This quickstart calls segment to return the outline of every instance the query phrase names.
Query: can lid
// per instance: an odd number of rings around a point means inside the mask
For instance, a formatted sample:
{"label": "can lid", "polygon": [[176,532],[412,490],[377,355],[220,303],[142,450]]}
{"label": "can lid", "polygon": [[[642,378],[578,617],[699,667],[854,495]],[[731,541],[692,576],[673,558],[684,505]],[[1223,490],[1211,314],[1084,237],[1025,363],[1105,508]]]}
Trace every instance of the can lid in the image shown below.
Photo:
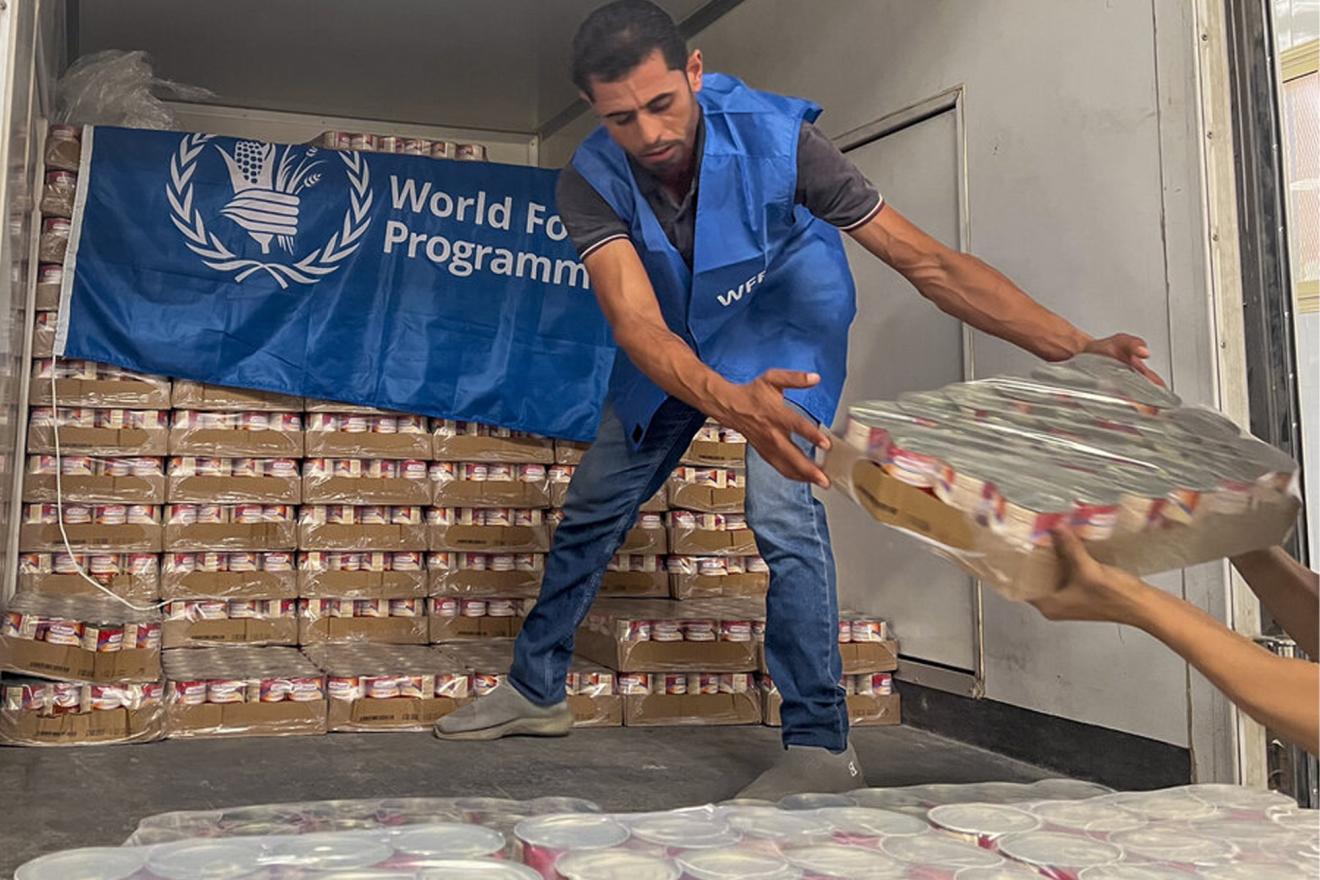
{"label": "can lid", "polygon": [[684,854],[677,859],[679,865],[692,880],[764,880],[796,880],[802,876],[802,871],[775,855],[760,851],[726,848]]}
{"label": "can lid", "polygon": [[926,834],[895,837],[881,841],[881,851],[902,861],[919,864],[934,863],[946,866],[969,867],[992,867],[1002,863],[1002,858],[991,851],[969,844],[936,832],[932,831]]}
{"label": "can lid", "polygon": [[260,867],[262,850],[259,839],[234,838],[222,841],[207,841],[187,840],[160,846],[151,850],[147,858],[147,869],[153,874],[167,880],[190,880],[194,878],[216,876],[241,876],[245,873],[254,872]]}
{"label": "can lid", "polygon": [[541,880],[542,875],[533,869],[523,865],[506,861],[472,859],[474,860],[435,860],[427,862],[424,876],[429,880]]}
{"label": "can lid", "polygon": [[144,865],[142,851],[132,848],[90,847],[63,851],[39,857],[20,866],[14,874],[15,880],[66,880],[71,877],[85,878],[85,880],[123,880],[136,874]]}
{"label": "can lid", "polygon": [[504,836],[497,831],[477,825],[462,823],[436,823],[405,830],[393,836],[390,841],[397,851],[418,856],[446,858],[472,858],[494,854],[503,849],[506,842]]}
{"label": "can lid", "polygon": [[682,873],[679,867],[667,859],[627,850],[601,850],[567,853],[555,862],[555,872],[566,880],[678,880]]}
{"label": "can lid", "polygon": [[882,836],[886,837],[919,834],[929,831],[929,824],[915,816],[890,810],[855,806],[851,807],[825,808],[815,814],[829,823],[835,831],[862,836]]}
{"label": "can lid", "polygon": [[997,836],[1009,833],[1031,831],[1040,827],[1041,821],[1039,817],[1010,805],[984,803],[945,804],[932,808],[928,815],[929,821],[936,826],[960,833]]}
{"label": "can lid", "polygon": [[529,844],[556,850],[603,849],[619,845],[629,838],[629,830],[609,816],[574,813],[570,814],[554,814],[530,818],[518,823],[514,831],[518,838]]}
{"label": "can lid", "polygon": [[1116,833],[1109,838],[1112,843],[1128,852],[1154,859],[1196,864],[1201,863],[1212,863],[1230,856],[1236,852],[1236,847],[1229,841],[1165,826],[1154,825],[1131,831]]}
{"label": "can lid", "polygon": [[1030,805],[1030,811],[1052,825],[1094,833],[1109,833],[1136,829],[1146,824],[1144,819],[1115,805],[1096,799],[1086,800],[1069,800],[1043,801]]}
{"label": "can lid", "polygon": [[1034,831],[1005,837],[999,844],[999,849],[1005,856],[1028,864],[1058,868],[1080,868],[1111,863],[1122,857],[1124,851],[1113,844],[1078,835],[1055,832]]}
{"label": "can lid", "polygon": [[909,866],[875,851],[859,847],[834,844],[825,844],[791,850],[784,855],[791,864],[808,872],[812,877],[831,878],[851,878],[864,877],[876,880],[905,877]]}
{"label": "can lid", "polygon": [[807,840],[828,835],[831,829],[828,822],[814,813],[785,811],[774,807],[736,807],[723,810],[724,816],[730,826],[748,836],[774,839],[780,841]]}
{"label": "can lid", "polygon": [[675,846],[693,849],[732,846],[741,839],[741,835],[732,829],[707,809],[692,811],[683,811],[639,817],[629,823],[633,836],[646,842],[664,846]]}

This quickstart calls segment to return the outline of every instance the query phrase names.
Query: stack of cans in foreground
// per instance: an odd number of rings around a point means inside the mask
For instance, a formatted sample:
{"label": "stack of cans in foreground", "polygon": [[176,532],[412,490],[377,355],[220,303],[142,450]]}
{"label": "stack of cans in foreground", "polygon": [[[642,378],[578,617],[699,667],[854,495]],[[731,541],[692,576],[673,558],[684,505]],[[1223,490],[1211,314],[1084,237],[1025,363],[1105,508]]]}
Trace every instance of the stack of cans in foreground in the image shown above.
{"label": "stack of cans in foreground", "polygon": [[18,880],[37,880],[96,875],[125,878],[318,877],[538,880],[831,880],[837,878],[892,880],[1120,880],[1264,879],[1301,880],[1320,872],[1320,816],[1275,793],[1206,784],[1152,792],[1094,794],[1098,787],[1060,779],[1030,785],[993,784],[861,790],[845,795],[794,795],[777,805],[740,803],[655,813],[605,814],[589,803],[562,797],[523,802],[484,798],[314,802],[196,813],[173,813],[145,819],[125,847],[72,850],[41,857],[19,868]]}

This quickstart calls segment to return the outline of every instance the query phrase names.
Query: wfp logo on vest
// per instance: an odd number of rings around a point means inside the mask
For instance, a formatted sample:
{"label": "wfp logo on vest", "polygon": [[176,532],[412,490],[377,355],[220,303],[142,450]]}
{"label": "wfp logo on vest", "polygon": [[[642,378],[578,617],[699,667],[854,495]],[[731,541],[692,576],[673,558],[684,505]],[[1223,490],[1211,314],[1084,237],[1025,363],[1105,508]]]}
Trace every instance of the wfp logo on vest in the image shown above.
{"label": "wfp logo on vest", "polygon": [[[265,275],[287,290],[290,284],[312,285],[333,273],[358,249],[371,221],[369,214],[373,201],[368,164],[360,152],[323,151],[314,146],[283,146],[255,141],[236,141],[228,152],[208,134],[185,135],[170,161],[166,191],[173,223],[182,234],[186,245],[210,269],[229,274],[239,283]],[[223,205],[200,205],[195,197],[194,175],[203,162],[219,163],[227,173],[230,196]],[[346,202],[342,223],[326,240],[306,242],[299,230],[326,208],[326,201],[338,197]]]}
{"label": "wfp logo on vest", "polygon": [[737,288],[728,290],[725,294],[716,296],[721,305],[726,307],[739,300],[746,294],[750,294],[753,288],[761,284],[764,280],[767,271],[763,270],[740,284]]}

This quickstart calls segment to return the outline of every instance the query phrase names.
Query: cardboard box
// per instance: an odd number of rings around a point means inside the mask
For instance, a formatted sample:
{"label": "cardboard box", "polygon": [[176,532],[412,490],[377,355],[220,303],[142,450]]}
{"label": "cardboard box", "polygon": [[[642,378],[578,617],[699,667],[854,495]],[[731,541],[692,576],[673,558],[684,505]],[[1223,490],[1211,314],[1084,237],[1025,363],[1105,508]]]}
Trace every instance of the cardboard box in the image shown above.
{"label": "cardboard box", "polygon": [[432,485],[428,479],[349,477],[304,475],[302,479],[302,500],[308,504],[390,505],[399,506],[425,506],[431,503]]}
{"label": "cardboard box", "polygon": [[662,487],[658,492],[639,507],[639,513],[663,513],[669,510],[667,487]]}
{"label": "cardboard box", "polygon": [[683,641],[667,642],[645,641],[633,642],[620,640],[585,628],[578,629],[575,644],[577,653],[588,660],[621,672],[683,671],[696,670],[707,672],[748,672],[757,669],[757,658],[754,642],[701,642]]}
{"label": "cardboard box", "polygon": [[554,448],[552,439],[536,437],[504,438],[473,436],[446,436],[438,431],[433,433],[432,458],[438,461],[456,461],[554,464]]}
{"label": "cardboard box", "polygon": [[751,529],[720,530],[685,527],[669,527],[669,552],[676,555],[691,556],[753,556],[760,555]]}
{"label": "cardboard box", "polygon": [[427,546],[427,533],[425,524],[409,525],[392,524],[376,525],[345,525],[330,523],[302,523],[297,528],[297,545],[302,550],[401,551],[413,550],[422,552]]}
{"label": "cardboard box", "polygon": [[306,430],[304,434],[305,457],[314,458],[410,459],[430,460],[432,456],[432,436],[428,433],[404,433],[384,434],[380,433]]}
{"label": "cardboard box", "polygon": [[550,549],[551,539],[549,526],[503,526],[445,525],[432,524],[427,527],[430,551],[468,552],[527,553],[545,553]]}
{"label": "cardboard box", "polygon": [[536,598],[539,594],[543,571],[516,571],[467,570],[431,571],[430,592],[432,596],[491,597],[500,598]]}
{"label": "cardboard box", "polygon": [[[19,573],[15,590],[19,593],[36,592],[48,595],[70,596],[103,595],[100,590],[94,587],[78,574],[38,573]],[[159,598],[160,581],[157,575],[120,574],[100,583],[114,594],[130,601],[140,604],[156,602]]]}
{"label": "cardboard box", "polygon": [[574,728],[617,727],[624,726],[624,696],[616,695],[591,696],[573,695],[567,696],[567,702],[574,715]]}
{"label": "cardboard box", "polygon": [[669,596],[668,575],[662,570],[654,572],[634,572],[606,571],[603,576],[599,594],[603,597],[664,598]]}
{"label": "cardboard box", "polygon": [[[120,525],[66,524],[65,528],[70,544],[75,552],[160,552],[162,548],[162,526],[158,524],[126,524]],[[23,523],[20,528],[20,552],[65,552],[65,545],[58,523]]]}
{"label": "cardboard box", "polygon": [[165,571],[162,575],[160,585],[161,597],[165,600],[215,598],[238,599],[271,599],[294,598],[299,595],[298,582],[298,573],[294,571],[261,571],[189,572]]}
{"label": "cardboard box", "polygon": [[725,597],[764,597],[768,589],[769,575],[766,571],[747,573],[710,576],[697,573],[686,574],[676,573],[668,575],[670,596],[677,600],[701,599]]}
{"label": "cardboard box", "polygon": [[742,468],[745,464],[746,443],[729,443],[705,440],[694,440],[681,458],[681,464],[693,466]]}
{"label": "cardboard box", "polygon": [[250,702],[226,704],[205,703],[197,705],[174,703],[168,707],[165,724],[166,734],[169,738],[257,736],[319,735],[327,733],[328,701],[323,699],[312,701],[297,701],[285,700],[273,703]]}
{"label": "cardboard box", "polygon": [[429,577],[425,570],[415,572],[403,571],[299,571],[297,577],[298,595],[305,598],[384,598],[427,597],[429,590]]}
{"label": "cardboard box", "polygon": [[[989,583],[1009,599],[1026,601],[1048,595],[1056,589],[1059,577],[1059,558],[1050,545],[1024,553],[987,527],[978,524],[931,495],[886,475],[879,465],[836,437],[823,465],[835,488],[859,503],[877,522],[912,533],[947,549],[939,554]],[[1154,531],[1119,536],[1105,541],[1087,542],[1087,549],[1096,560],[1140,576],[1221,559],[1280,543],[1294,526],[1300,505],[1295,498],[1278,493],[1273,501],[1259,503],[1251,512],[1240,515],[1209,514],[1190,525],[1175,525]]]}
{"label": "cardboard box", "polygon": [[75,646],[67,646],[9,636],[0,636],[0,669],[42,677],[109,684],[119,682],[154,682],[161,678],[160,650],[131,649],[114,652],[91,652]]}
{"label": "cardboard box", "polygon": [[555,439],[554,444],[554,464],[576,465],[580,463],[585,452],[589,447],[590,443]]}
{"label": "cardboard box", "polygon": [[171,406],[176,409],[213,411],[304,411],[304,400],[300,397],[262,391],[230,388],[184,380],[179,380],[174,383]]}
{"label": "cardboard box", "polygon": [[736,694],[628,695],[623,697],[623,721],[625,727],[682,726],[723,726],[761,724],[763,719],[760,695],[755,689]]}
{"label": "cardboard box", "polygon": [[[887,726],[900,724],[900,695],[896,692],[889,695],[847,695],[846,700],[851,726]],[[764,724],[773,727],[782,727],[781,715],[782,697],[776,690],[764,695]]]}
{"label": "cardboard box", "polygon": [[267,430],[255,431],[220,428],[185,428],[175,426],[168,431],[169,454],[228,458],[245,457],[276,458],[302,458],[304,454],[303,432]]}
{"label": "cardboard box", "polygon": [[516,637],[521,631],[523,622],[522,617],[458,617],[429,617],[430,643],[440,643],[473,639],[504,638]]}
{"label": "cardboard box", "polygon": [[165,620],[162,625],[162,646],[167,649],[222,644],[279,645],[297,645],[299,641],[299,628],[297,618],[201,620]]}
{"label": "cardboard box", "polygon": [[167,551],[186,552],[208,550],[292,550],[298,547],[298,527],[293,521],[283,522],[203,524],[169,524],[164,527],[164,546]]}
{"label": "cardboard box", "polygon": [[[164,456],[168,451],[169,429],[163,427],[143,428],[97,428],[62,426],[58,430],[61,453],[113,457]],[[54,454],[56,427],[49,425],[31,425],[28,430],[27,452],[37,454]]]}
{"label": "cardboard box", "polygon": [[460,480],[455,480],[435,483],[434,505],[441,507],[483,507],[544,508],[550,506],[548,482]]}
{"label": "cardboard box", "polygon": [[669,535],[667,530],[662,528],[645,528],[635,527],[625,535],[624,542],[616,552],[620,554],[639,555],[664,555],[669,553]]}
{"label": "cardboard box", "polygon": [[59,309],[61,296],[61,283],[37,283],[36,288],[36,300],[34,309],[38,311],[55,311]]}
{"label": "cardboard box", "polygon": [[284,477],[268,475],[241,477],[207,476],[170,474],[167,478],[166,497],[170,503],[202,503],[230,505],[252,503],[277,505],[282,504],[294,505],[300,503],[302,492],[302,479],[297,476]]}
{"label": "cardboard box", "polygon": [[472,698],[457,699],[448,697],[418,698],[401,697],[388,699],[361,698],[350,701],[334,699],[329,701],[327,725],[331,732],[345,731],[358,732],[415,730],[426,731],[439,719],[470,702]]}
{"label": "cardboard box", "polygon": [[745,489],[740,487],[717,488],[671,479],[667,482],[668,504],[670,508],[715,513],[732,513],[743,512],[745,505]]}
{"label": "cardboard box", "polygon": [[425,615],[414,618],[393,617],[379,618],[367,618],[363,617],[343,618],[324,617],[313,620],[298,618],[298,642],[301,646],[329,642],[347,642],[364,641],[400,645],[424,645],[430,642],[428,619]]}
{"label": "cardboard box", "polygon": [[[890,640],[881,642],[849,643],[838,644],[843,666],[843,675],[853,675],[880,672],[891,672],[897,669],[899,648],[897,641]],[[768,672],[763,643],[757,643],[758,669],[764,673]]]}
{"label": "cardboard box", "polygon": [[[167,380],[143,377],[114,379],[57,379],[54,386],[61,407],[86,407],[161,410],[170,408],[171,383]],[[51,385],[49,378],[38,378],[34,376],[30,388],[30,405],[52,406]]]}
{"label": "cardboard box", "polygon": [[137,709],[100,710],[64,715],[42,715],[32,712],[0,711],[0,742],[24,746],[57,746],[149,742],[160,738],[164,733],[164,712],[162,706],[158,703]]}
{"label": "cardboard box", "polygon": [[54,474],[25,473],[23,485],[23,500],[30,502],[55,502],[62,496],[65,502],[86,503],[160,504],[165,500],[166,479],[163,474],[148,476],[69,475],[58,477]]}

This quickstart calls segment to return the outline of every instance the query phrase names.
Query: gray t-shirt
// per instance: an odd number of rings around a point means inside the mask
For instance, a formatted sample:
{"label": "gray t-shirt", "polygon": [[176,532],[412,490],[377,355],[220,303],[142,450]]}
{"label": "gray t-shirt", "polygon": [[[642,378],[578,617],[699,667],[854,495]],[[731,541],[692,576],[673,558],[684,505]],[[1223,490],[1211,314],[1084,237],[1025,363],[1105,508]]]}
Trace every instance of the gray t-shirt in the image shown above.
{"label": "gray t-shirt", "polygon": [[[856,166],[842,154],[832,142],[812,124],[804,122],[799,135],[795,200],[817,217],[841,229],[847,230],[863,225],[883,208],[883,199]],[[630,237],[630,228],[614,211],[602,196],[570,165],[563,170],[557,185],[557,210],[582,258],[609,241]],[[652,174],[630,158],[630,164],[639,188],[647,200],[670,241],[691,267],[693,257],[699,166],[688,193],[676,203]],[[696,148],[699,163],[704,143],[704,118],[699,127]]]}

